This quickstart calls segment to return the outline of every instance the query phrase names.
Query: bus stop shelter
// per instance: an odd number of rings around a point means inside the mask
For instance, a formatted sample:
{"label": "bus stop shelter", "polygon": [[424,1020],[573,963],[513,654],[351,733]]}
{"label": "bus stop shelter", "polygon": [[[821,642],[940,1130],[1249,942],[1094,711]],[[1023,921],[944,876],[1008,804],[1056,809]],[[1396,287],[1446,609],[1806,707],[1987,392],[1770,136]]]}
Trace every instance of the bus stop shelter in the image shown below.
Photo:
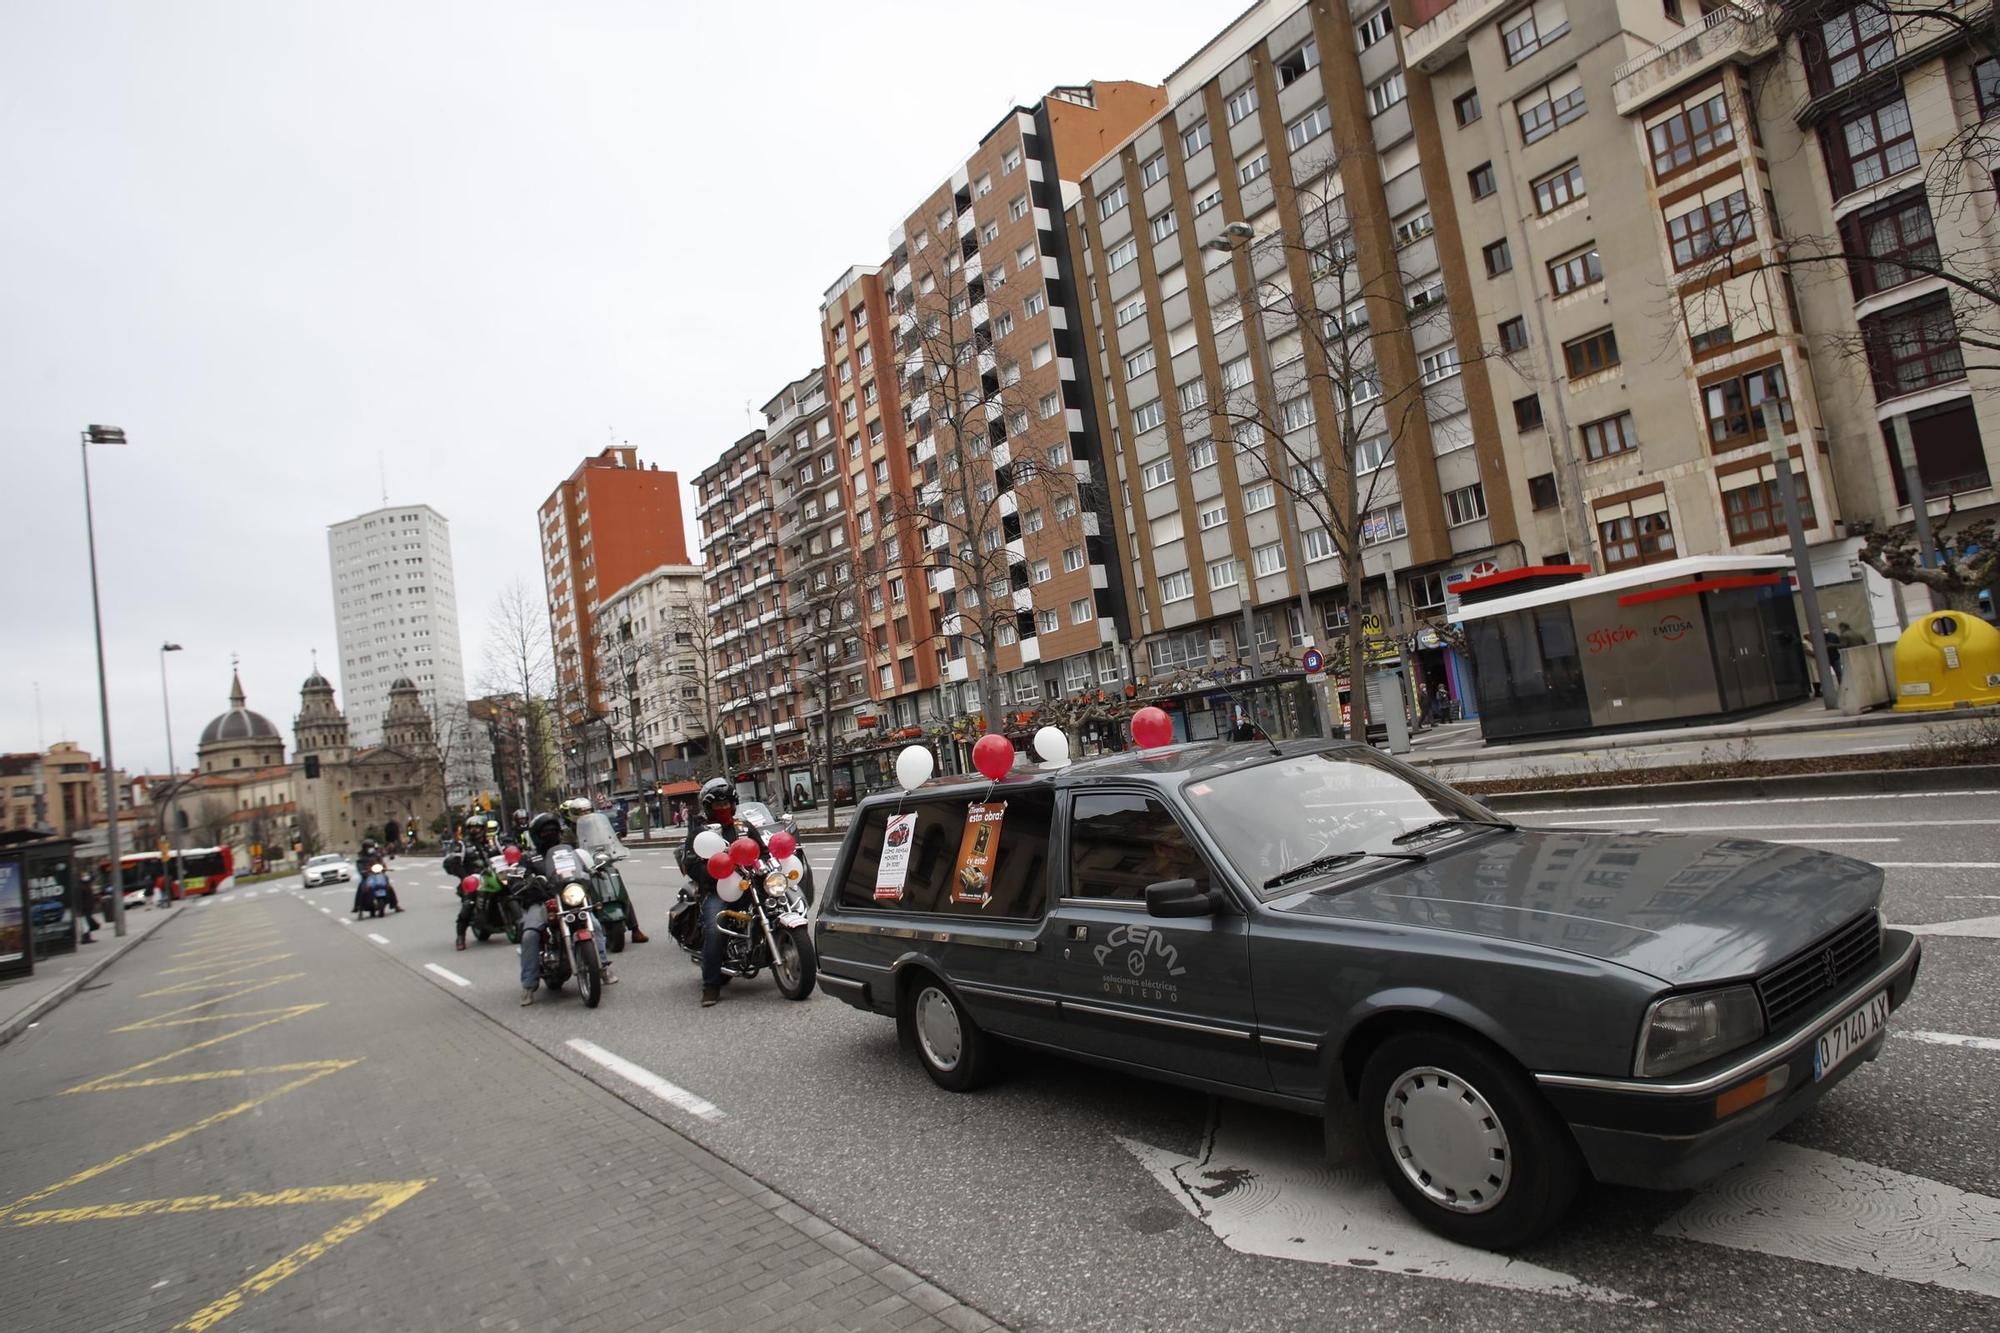
{"label": "bus stop shelter", "polygon": [[1472,660],[1483,736],[1489,741],[1616,730],[1641,724],[1686,723],[1737,715],[1808,697],[1811,690],[1793,592],[1792,561],[1782,556],[1689,557],[1462,603],[1458,612]]}

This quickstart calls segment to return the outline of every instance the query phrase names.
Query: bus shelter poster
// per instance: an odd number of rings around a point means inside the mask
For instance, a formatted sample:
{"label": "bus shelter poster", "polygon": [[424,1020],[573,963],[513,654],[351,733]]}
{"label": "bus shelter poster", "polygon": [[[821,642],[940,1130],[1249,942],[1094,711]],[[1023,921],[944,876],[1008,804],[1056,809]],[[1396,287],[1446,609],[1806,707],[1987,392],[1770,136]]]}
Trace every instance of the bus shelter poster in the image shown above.
{"label": "bus shelter poster", "polygon": [[27,946],[26,932],[27,916],[23,893],[22,869],[18,862],[0,862],[0,964],[19,962],[25,958]]}
{"label": "bus shelter poster", "polygon": [[991,899],[991,887],[1000,833],[1007,802],[973,803],[967,809],[966,822],[953,883],[953,903],[984,907]]}
{"label": "bus shelter poster", "polygon": [[892,816],[887,822],[884,845],[879,864],[873,896],[877,902],[899,902],[903,896],[908,873],[917,816],[913,813]]}

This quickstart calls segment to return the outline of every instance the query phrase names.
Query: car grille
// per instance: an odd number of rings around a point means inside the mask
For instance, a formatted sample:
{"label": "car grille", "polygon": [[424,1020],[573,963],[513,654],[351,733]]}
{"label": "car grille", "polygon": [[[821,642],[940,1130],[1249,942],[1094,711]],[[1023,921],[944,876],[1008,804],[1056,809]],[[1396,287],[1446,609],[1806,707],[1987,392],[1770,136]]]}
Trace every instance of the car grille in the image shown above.
{"label": "car grille", "polygon": [[1881,950],[1881,921],[1878,913],[1872,911],[1842,927],[1760,977],[1756,984],[1766,1015],[1768,1031],[1781,1030],[1845,986],[1865,975],[1878,961]]}

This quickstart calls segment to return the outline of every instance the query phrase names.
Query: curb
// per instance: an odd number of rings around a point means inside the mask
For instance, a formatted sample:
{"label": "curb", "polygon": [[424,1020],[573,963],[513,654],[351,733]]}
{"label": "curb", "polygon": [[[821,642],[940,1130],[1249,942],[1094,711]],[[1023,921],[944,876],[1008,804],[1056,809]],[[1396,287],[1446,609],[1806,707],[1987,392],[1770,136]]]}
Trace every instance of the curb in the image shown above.
{"label": "curb", "polygon": [[1760,777],[1706,779],[1686,782],[1546,789],[1485,795],[1466,793],[1473,799],[1495,811],[1531,809],[1551,805],[1592,808],[1662,804],[1691,801],[1947,791],[1969,786],[2000,785],[2000,765],[1968,765],[1956,767],[1870,770]]}
{"label": "curb", "polygon": [[184,905],[176,905],[172,913],[153,927],[143,936],[128,943],[122,948],[104,954],[82,971],[74,975],[19,1013],[0,1023],[0,1047],[7,1044],[116,962],[153,937],[158,931],[185,910]]}

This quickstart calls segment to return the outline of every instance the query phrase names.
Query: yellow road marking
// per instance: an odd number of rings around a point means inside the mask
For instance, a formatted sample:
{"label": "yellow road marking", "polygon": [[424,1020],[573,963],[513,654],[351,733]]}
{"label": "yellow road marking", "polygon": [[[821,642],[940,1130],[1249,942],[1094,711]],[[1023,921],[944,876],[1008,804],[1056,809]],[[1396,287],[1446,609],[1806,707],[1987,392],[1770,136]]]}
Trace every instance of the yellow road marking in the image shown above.
{"label": "yellow road marking", "polygon": [[80,1092],[109,1090],[126,1082],[129,1076],[172,1060],[324,1007],[324,1001],[290,1007],[276,1016],[183,1047],[165,1054],[65,1089],[64,1095]]}
{"label": "yellow road marking", "polygon": [[[267,978],[248,978],[197,980],[178,983],[172,986],[143,993],[138,998],[152,998],[165,995],[191,993],[215,986],[245,985],[246,989],[232,994],[242,994],[261,987],[295,979],[305,976],[305,972],[295,972]],[[230,998],[225,996],[216,998]]]}
{"label": "yellow road marking", "polygon": [[[294,1006],[283,1006],[245,1011],[231,1011],[181,1018],[170,1015],[185,1013],[186,1009],[171,1011],[167,1014],[112,1030],[116,1032],[160,1029],[290,1012]],[[217,1003],[217,999],[186,1007],[191,1009]]]}
{"label": "yellow road marking", "polygon": [[275,1098],[308,1085],[330,1074],[361,1062],[356,1060],[317,1070],[259,1095],[219,1111],[106,1161],[80,1171],[63,1180],[24,1196],[10,1204],[0,1206],[0,1220],[8,1217],[26,1205],[37,1203],[62,1191],[101,1176],[149,1153],[179,1142],[205,1129],[256,1108]]}
{"label": "yellow road marking", "polygon": [[296,1072],[322,1068],[332,1073],[360,1062],[358,1059],[339,1060],[335,1059],[295,1062],[275,1065],[207,1071],[112,1082],[95,1081],[91,1084],[68,1090],[98,1092],[123,1090],[247,1077],[254,1075]]}
{"label": "yellow road marking", "polygon": [[[112,1029],[113,1034],[172,1025],[177,1016],[249,994],[306,975],[302,972],[242,983],[219,983],[227,985],[237,985],[235,989],[199,1001]],[[270,1011],[246,1011],[251,1013],[274,1012]],[[212,1015],[218,1018],[229,1015]]]}
{"label": "yellow road marking", "polygon": [[95,1221],[123,1220],[152,1215],[169,1215],[263,1207],[300,1206],[324,1203],[373,1201],[414,1186],[419,1190],[433,1181],[417,1180],[292,1188],[274,1191],[248,1191],[232,1196],[209,1194],[37,1210],[18,1214],[11,1219],[11,1226],[25,1227]]}
{"label": "yellow road marking", "polygon": [[212,947],[210,943],[202,943],[196,947],[179,951],[170,956],[176,958],[203,957],[212,958],[238,952],[248,952],[263,948],[269,948],[281,942],[281,932],[273,930],[255,932],[256,937],[248,938],[237,936],[212,942],[222,947]]}
{"label": "yellow road marking", "polygon": [[192,1333],[202,1333],[233,1314],[249,1297],[265,1293],[301,1269],[425,1189],[432,1181],[417,1180],[377,1187],[380,1191],[374,1202],[362,1212],[341,1222],[318,1238],[291,1252],[198,1312],[177,1328]]}
{"label": "yellow road marking", "polygon": [[[226,970],[215,975],[227,975],[229,971],[238,971],[268,963],[281,961],[294,955],[288,951],[252,961],[233,961],[225,965]],[[211,962],[200,962],[163,970],[156,975],[162,977],[184,973],[201,971],[217,965]]]}

